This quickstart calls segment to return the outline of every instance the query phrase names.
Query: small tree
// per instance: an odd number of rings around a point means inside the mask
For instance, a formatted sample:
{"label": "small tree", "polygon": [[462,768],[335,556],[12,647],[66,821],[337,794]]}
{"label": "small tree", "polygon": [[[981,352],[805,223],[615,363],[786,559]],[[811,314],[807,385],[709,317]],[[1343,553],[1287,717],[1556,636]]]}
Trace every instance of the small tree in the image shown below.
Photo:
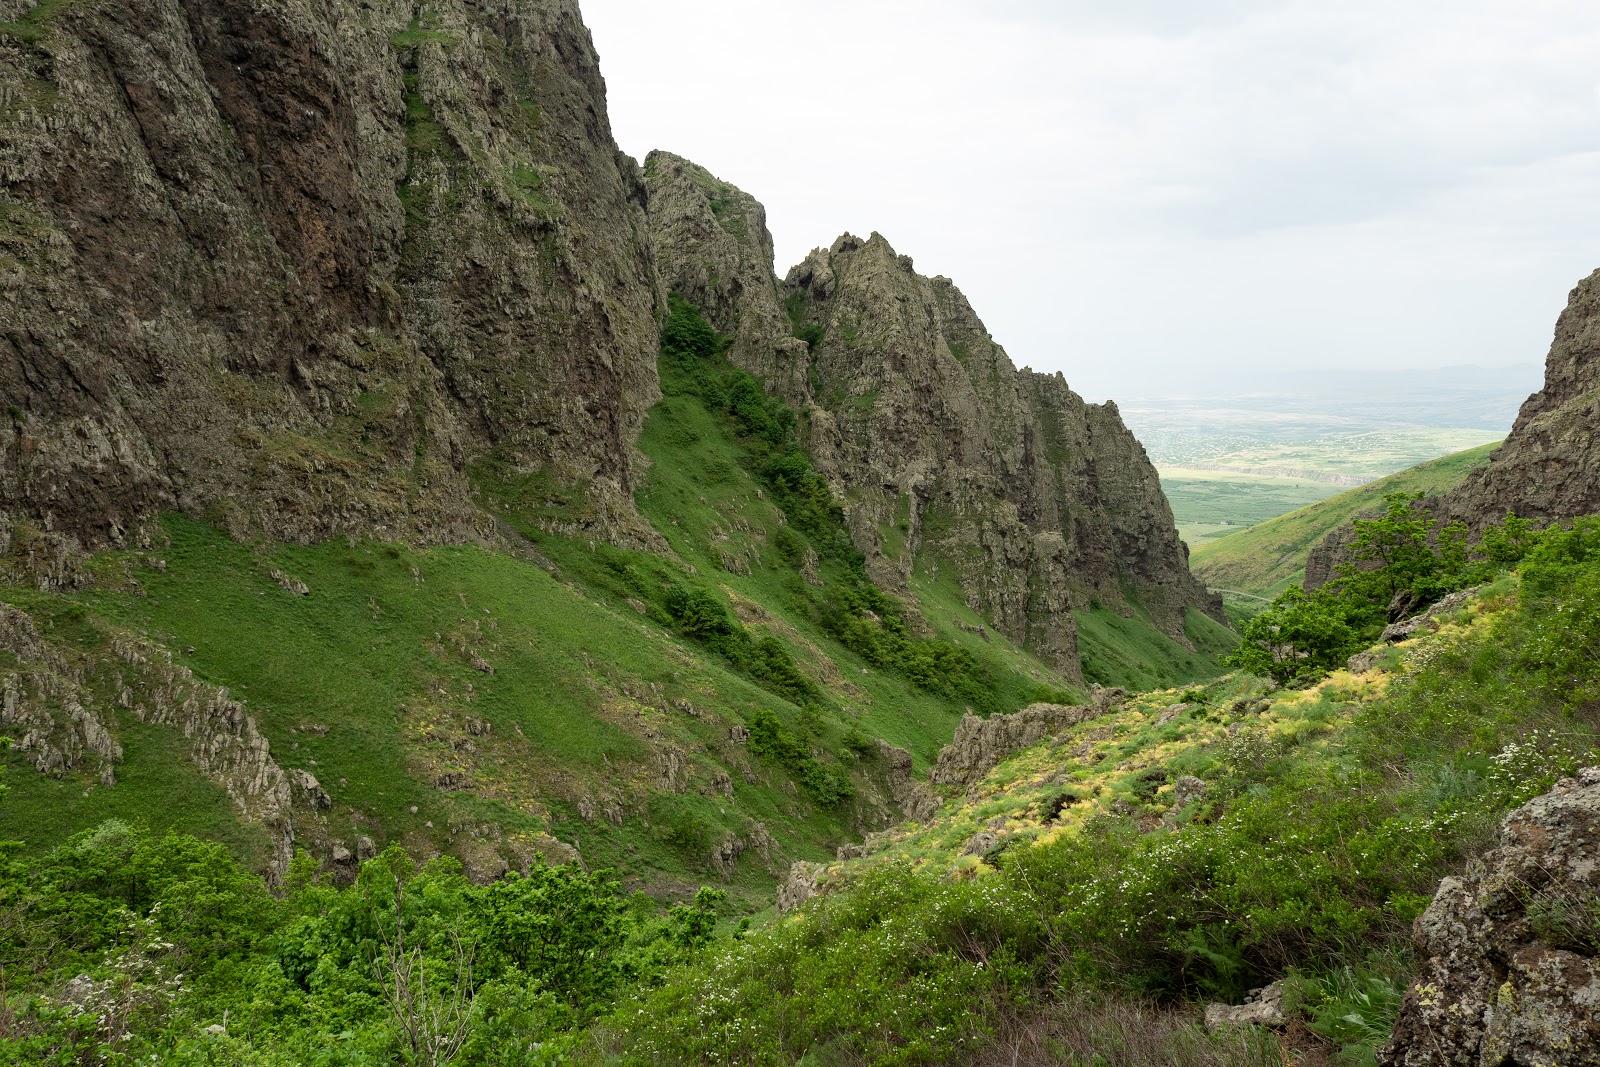
{"label": "small tree", "polygon": [[1539,542],[1541,532],[1533,520],[1520,517],[1508,510],[1504,521],[1485,530],[1476,550],[1490,563],[1499,566],[1509,566],[1520,562]]}
{"label": "small tree", "polygon": [[1345,601],[1339,593],[1325,588],[1310,595],[1293,586],[1275,599],[1269,608],[1245,625],[1242,644],[1224,663],[1284,684],[1298,679],[1317,676],[1340,666],[1363,642],[1349,620]]}
{"label": "small tree", "polygon": [[473,965],[476,946],[462,936],[460,921],[451,926],[443,960],[431,959],[421,943],[407,943],[404,879],[394,878],[394,928],[392,937],[382,916],[377,915],[380,946],[373,959],[373,970],[402,1041],[402,1053],[412,1067],[445,1067],[456,1058],[471,1033],[474,1011]]}

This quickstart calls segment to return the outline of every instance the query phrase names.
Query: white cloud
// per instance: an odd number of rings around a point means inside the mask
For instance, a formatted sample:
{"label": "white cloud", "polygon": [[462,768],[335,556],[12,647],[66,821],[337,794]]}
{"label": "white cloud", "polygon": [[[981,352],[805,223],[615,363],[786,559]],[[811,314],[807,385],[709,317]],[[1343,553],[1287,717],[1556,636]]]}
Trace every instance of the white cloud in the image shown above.
{"label": "white cloud", "polygon": [[618,141],[637,156],[659,146],[690,157],[764,200],[778,245],[779,271],[844,230],[881,231],[925,271],[953,276],[1018,363],[1059,370],[1092,394],[1126,393],[1203,359],[1221,376],[1298,361],[1353,367],[1540,360],[1567,288],[1600,261],[1600,99],[1592,64],[1600,49],[1600,5],[1570,0],[1315,0],[1100,0],[816,0],[803,6],[712,0],[692,5],[589,0],[583,5],[603,61]]}

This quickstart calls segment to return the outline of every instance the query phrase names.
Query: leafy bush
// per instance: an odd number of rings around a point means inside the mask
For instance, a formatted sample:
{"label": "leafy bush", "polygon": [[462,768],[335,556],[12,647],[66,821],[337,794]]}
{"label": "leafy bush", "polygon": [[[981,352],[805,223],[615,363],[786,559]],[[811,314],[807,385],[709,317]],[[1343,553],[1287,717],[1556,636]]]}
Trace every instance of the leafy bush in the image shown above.
{"label": "leafy bush", "polygon": [[759,709],[748,718],[750,751],[760,759],[783,767],[788,770],[812,798],[823,805],[833,805],[853,795],[853,788],[845,774],[818,763],[805,741],[784,729],[775,714],[769,710]]}
{"label": "leafy bush", "polygon": [[1224,663],[1284,684],[1315,681],[1376,640],[1394,611],[1401,614],[1431,604],[1447,594],[1493,577],[1498,571],[1534,551],[1546,535],[1535,532],[1531,522],[1509,513],[1503,523],[1487,528],[1476,546],[1477,561],[1469,557],[1466,528],[1457,522],[1444,526],[1415,506],[1421,494],[1392,494],[1386,498],[1386,513],[1376,518],[1355,520],[1349,560],[1337,566],[1338,578],[1309,594],[1291,586],[1245,626],[1241,645]]}
{"label": "leafy bush", "polygon": [[[422,1022],[454,1026],[458,1065],[522,1067],[553,1062],[576,1028],[611,1007],[620,994],[654,985],[709,941],[723,895],[712,889],[664,912],[642,897],[630,901],[604,872],[541,865],[486,886],[471,885],[455,860],[439,859],[419,867],[397,848],[363,865],[353,886],[328,885],[308,858],[299,855],[276,895],[217,846],[181,835],[158,836],[112,821],[28,863],[7,852],[0,861],[0,957],[8,993],[0,1012],[0,1064],[250,1064],[266,1066],[444,1062],[408,1038]],[[435,1009],[456,1002],[465,1010],[448,1019]],[[204,1032],[227,1018],[226,1034]]]}

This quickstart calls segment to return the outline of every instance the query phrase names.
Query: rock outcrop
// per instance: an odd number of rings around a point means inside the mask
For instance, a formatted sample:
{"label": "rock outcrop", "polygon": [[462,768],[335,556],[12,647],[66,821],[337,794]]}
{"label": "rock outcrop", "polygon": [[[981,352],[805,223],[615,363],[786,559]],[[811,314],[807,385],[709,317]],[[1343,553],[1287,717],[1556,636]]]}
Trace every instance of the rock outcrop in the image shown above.
{"label": "rock outcrop", "polygon": [[269,874],[275,877],[287,870],[295,837],[294,810],[296,799],[308,813],[328,808],[332,802],[313,774],[299,770],[286,773],[276,761],[254,718],[226,690],[197,680],[186,667],[173,663],[170,652],[145,640],[121,634],[110,635],[105,654],[69,654],[45,639],[31,616],[0,603],[0,650],[11,665],[0,674],[0,726],[18,735],[17,747],[41,773],[59,777],[70,772],[94,775],[102,785],[112,786],[124,752],[112,728],[118,708],[144,722],[170,727],[188,739],[188,757],[199,773],[219,785],[233,802],[240,818],[264,828],[270,841]]}
{"label": "rock outcrop", "polygon": [[1048,736],[1102,714],[1105,708],[1093,706],[1070,706],[1036,703],[1010,715],[997,715],[986,719],[970,714],[964,716],[951,743],[941,749],[929,779],[938,784],[962,786],[978,780],[1007,756],[1036,744]]}
{"label": "rock outcrop", "polygon": [[911,821],[922,822],[929,820],[939,811],[942,802],[925,781],[914,777],[913,760],[909,752],[879,739],[878,744],[879,753],[887,768],[891,797],[904,816]]}
{"label": "rock outcrop", "polygon": [[646,165],[652,238],[663,283],[698,305],[717,328],[735,339],[729,355],[804,412],[808,447],[842,500],[853,539],[877,582],[904,591],[917,562],[952,572],[971,605],[1005,634],[1073,674],[1079,669],[1074,611],[1101,605],[1126,611],[1129,592],[1169,636],[1184,644],[1184,616],[1191,606],[1224,620],[1220,602],[1193,578],[1154,468],[1113,404],[1087,405],[1060,376],[1018,371],[950,280],[922,276],[878,234],[864,240],[846,234],[827,250],[817,249],[780,284],[771,272],[771,243],[759,203],[678,156],[654,153]]}
{"label": "rock outcrop", "polygon": [[0,17],[25,28],[0,40],[0,382],[9,421],[0,451],[0,548],[47,572],[54,554],[137,541],[154,513],[174,509],[215,516],[236,533],[302,541],[350,532],[433,541],[473,540],[485,527],[467,495],[466,464],[483,455],[589,489],[594,529],[623,541],[637,532],[630,501],[632,444],[656,390],[657,302],[637,166],[614,148],[596,58],[574,0],[408,2],[115,0],[73,5],[0,0]]}
{"label": "rock outcrop", "polygon": [[1439,621],[1465,608],[1483,587],[1479,586],[1450,594],[1417,613],[1387,626],[1380,636],[1380,643],[1395,643],[1406,640],[1421,633],[1438,629]]}
{"label": "rock outcrop", "polygon": [[[1486,465],[1472,472],[1460,486],[1426,503],[1430,513],[1444,522],[1461,521],[1475,532],[1504,519],[1508,512],[1543,521],[1560,520],[1600,512],[1600,273],[1598,269],[1570,292],[1568,305],[1559,317],[1547,359],[1544,386],[1524,403],[1509,436]],[[1312,591],[1334,578],[1338,564],[1347,559],[1353,530],[1346,524],[1312,548],[1306,564],[1305,588]]]}
{"label": "rock outcrop", "polygon": [[1600,1062],[1600,838],[1600,768],[1590,768],[1506,816],[1495,848],[1470,865],[1462,878],[1444,878],[1430,906],[1416,923],[1416,938],[1428,961],[1408,992],[1390,1041],[1378,1054],[1383,1067],[1550,1067]]}
{"label": "rock outcrop", "polygon": [[777,888],[775,906],[779,912],[791,911],[823,893],[822,884],[826,868],[822,865],[803,861],[797,861],[792,864],[787,879]]}
{"label": "rock outcrop", "polygon": [[1599,269],[1577,284],[1556,324],[1553,342],[1547,357],[1544,386],[1523,404],[1511,433],[1485,466],[1473,472],[1460,486],[1444,495],[1438,510],[1446,519],[1461,519],[1475,529],[1502,520],[1509,509],[1524,517],[1553,520],[1600,512],[1600,378],[1600,273]]}
{"label": "rock outcrop", "polygon": [[1281,1027],[1285,1021],[1283,1009],[1284,991],[1282,982],[1275,982],[1268,986],[1250,991],[1241,1005],[1214,1003],[1208,1005],[1204,1016],[1206,1028],[1211,1031],[1217,1031],[1233,1026],[1252,1026]]}

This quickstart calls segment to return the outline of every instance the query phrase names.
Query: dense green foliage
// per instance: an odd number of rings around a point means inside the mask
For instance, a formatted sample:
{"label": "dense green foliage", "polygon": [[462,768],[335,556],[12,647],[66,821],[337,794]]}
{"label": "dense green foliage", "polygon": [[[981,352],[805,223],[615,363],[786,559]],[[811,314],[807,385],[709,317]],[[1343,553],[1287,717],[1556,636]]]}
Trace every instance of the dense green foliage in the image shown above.
{"label": "dense green foliage", "polygon": [[365,864],[354,885],[337,889],[314,876],[315,866],[302,855],[276,892],[245,870],[221,847],[182,834],[155,835],[111,821],[26,864],[8,852],[0,866],[0,958],[8,992],[0,1022],[0,1063],[69,1065],[110,1063],[366,1065],[383,1063],[520,1065],[553,1062],[573,1032],[626,992],[656,983],[670,966],[692,957],[711,937],[722,892],[703,889],[694,902],[663,911],[646,897],[626,897],[606,873],[543,865],[485,886],[471,885],[454,860],[439,859],[419,868],[397,848]]}
{"label": "dense green foliage", "polygon": [[1581,522],[1574,531],[1547,535],[1521,565],[1522,594],[1490,591],[1503,607],[1471,630],[1432,638],[1378,700],[1327,690],[1291,711],[1297,725],[1289,733],[1244,725],[1190,766],[1213,784],[1199,807],[1152,833],[1133,815],[1104,814],[1078,834],[999,855],[999,874],[966,883],[924,874],[903,862],[874,867],[798,915],[724,947],[612,1022],[628,1033],[631,1063],[786,1063],[827,1050],[875,1063],[940,1063],[987,1039],[1000,1019],[1057,997],[1116,992],[1172,997],[1233,997],[1275,975],[1293,974],[1297,1010],[1352,1063],[1367,1063],[1392,1019],[1407,972],[1409,929],[1442,876],[1484,845],[1499,816],[1597,756],[1590,696],[1600,675],[1600,619],[1593,594],[1600,577],[1600,525]]}
{"label": "dense green foliage", "polygon": [[1352,654],[1370,645],[1389,624],[1454,592],[1485,581],[1522,558],[1540,539],[1531,523],[1512,514],[1484,534],[1472,559],[1464,524],[1444,525],[1413,505],[1421,495],[1397,494],[1388,497],[1383,515],[1354,521],[1348,560],[1337,566],[1337,578],[1312,592],[1290,587],[1244,627],[1242,643],[1226,663],[1282,683],[1311,681],[1344,664]]}
{"label": "dense green foliage", "polygon": [[851,795],[852,789],[848,779],[838,771],[825,767],[816,760],[806,742],[783,728],[775,714],[765,709],[759,709],[752,714],[749,721],[749,750],[759,758],[784,766],[818,803],[831,804]]}

